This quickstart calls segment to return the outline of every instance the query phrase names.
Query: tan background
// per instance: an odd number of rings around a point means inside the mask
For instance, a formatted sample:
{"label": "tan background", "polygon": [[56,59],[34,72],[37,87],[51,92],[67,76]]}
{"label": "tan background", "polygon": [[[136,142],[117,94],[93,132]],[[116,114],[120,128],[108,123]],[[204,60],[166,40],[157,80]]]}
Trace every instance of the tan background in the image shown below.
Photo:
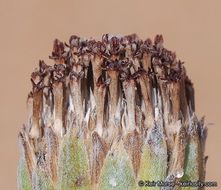
{"label": "tan background", "polygon": [[207,181],[218,181],[220,187],[215,189],[221,189],[220,163],[221,157],[221,120],[220,109],[221,87],[220,89],[221,77],[220,73],[221,65],[221,4],[219,0],[179,0],[173,1],[127,0],[123,1],[119,0],[100,1],[92,0],[71,0],[58,1],[52,0],[0,0],[0,128],[0,189],[9,190],[17,189],[16,184],[16,172],[18,160],[17,133],[20,127],[25,122],[27,117],[26,106],[26,97],[31,87],[29,78],[30,74],[37,65],[39,59],[44,59],[49,63],[48,56],[51,52],[53,39],[58,38],[67,41],[72,33],[85,37],[91,37],[100,38],[103,33],[124,34],[136,33],[144,39],[148,37],[154,38],[155,34],[163,34],[165,41],[165,45],[168,49],[176,51],[179,58],[184,61],[189,75],[194,83],[196,91],[196,110],[198,116],[206,115],[206,122],[212,122],[215,124],[210,127],[206,150],[206,153],[209,157],[207,168]]}

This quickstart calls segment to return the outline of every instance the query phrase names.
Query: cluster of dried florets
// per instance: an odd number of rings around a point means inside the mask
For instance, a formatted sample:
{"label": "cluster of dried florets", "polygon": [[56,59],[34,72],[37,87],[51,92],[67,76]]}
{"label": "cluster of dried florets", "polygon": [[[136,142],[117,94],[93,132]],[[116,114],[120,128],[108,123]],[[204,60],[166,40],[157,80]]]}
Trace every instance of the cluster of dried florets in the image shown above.
{"label": "cluster of dried florets", "polygon": [[[156,36],[153,43],[150,39],[143,41],[134,34],[126,36],[113,36],[105,34],[100,42],[92,39],[84,39],[74,35],[70,37],[69,44],[64,43],[56,39],[50,59],[56,61],[53,66],[46,65],[44,61],[39,61],[39,67],[31,76],[31,80],[33,88],[27,99],[30,106],[30,117],[29,122],[20,133],[20,138],[26,153],[27,168],[32,176],[35,165],[47,165],[52,181],[58,181],[58,157],[59,147],[64,136],[71,131],[79,138],[83,138],[87,150],[92,184],[97,184],[104,161],[108,154],[113,151],[116,144],[122,141],[127,152],[132,161],[135,176],[137,176],[140,167],[143,145],[148,144],[154,144],[153,148],[156,153],[161,150],[154,146],[163,140],[166,144],[167,159],[166,169],[167,176],[172,175],[178,177],[183,176],[186,141],[186,135],[198,135],[200,139],[200,144],[204,144],[206,134],[194,115],[194,90],[192,84],[187,76],[182,62],[176,58],[175,53],[163,48],[163,38],[160,34]],[[81,178],[76,183],[83,183]]]}

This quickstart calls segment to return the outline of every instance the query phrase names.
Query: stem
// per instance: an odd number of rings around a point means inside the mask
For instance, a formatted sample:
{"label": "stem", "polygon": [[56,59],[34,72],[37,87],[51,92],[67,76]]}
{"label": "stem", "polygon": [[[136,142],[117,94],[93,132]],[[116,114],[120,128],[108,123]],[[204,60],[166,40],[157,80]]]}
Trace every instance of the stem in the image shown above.
{"label": "stem", "polygon": [[103,133],[103,127],[104,111],[104,105],[105,97],[104,99],[106,92],[106,85],[101,76],[100,76],[98,80],[96,86],[98,87],[94,89],[96,90],[95,92],[96,96],[94,97],[96,98],[97,112],[96,129],[97,132],[101,137]]}
{"label": "stem", "polygon": [[71,73],[70,88],[75,110],[75,112],[77,115],[77,117],[80,122],[80,124],[83,120],[84,113],[82,103],[81,83],[81,73],[83,73],[81,65],[74,65],[73,67],[73,71]]}
{"label": "stem", "polygon": [[53,128],[58,137],[62,137],[63,135],[63,82],[57,82],[53,84],[54,103],[54,123]]}
{"label": "stem", "polygon": [[123,87],[125,94],[127,103],[128,121],[128,132],[130,132],[134,130],[136,125],[135,120],[135,108],[136,110],[135,103],[135,83],[134,79],[128,79],[128,80],[126,79],[123,83]]}
{"label": "stem", "polygon": [[37,139],[40,137],[40,133],[42,122],[42,114],[41,116],[43,109],[43,91],[42,86],[43,88],[42,81],[43,83],[41,76],[39,72],[36,72],[32,73],[32,79],[31,79],[33,86],[33,121],[32,126],[30,132],[30,136],[35,139]]}

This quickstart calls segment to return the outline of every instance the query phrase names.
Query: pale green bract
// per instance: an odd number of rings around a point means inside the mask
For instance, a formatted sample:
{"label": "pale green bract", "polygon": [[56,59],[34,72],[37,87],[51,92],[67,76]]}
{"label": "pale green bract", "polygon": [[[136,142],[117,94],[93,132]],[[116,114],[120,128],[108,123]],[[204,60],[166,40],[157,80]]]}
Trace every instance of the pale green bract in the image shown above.
{"label": "pale green bract", "polygon": [[18,190],[32,190],[31,183],[31,182],[28,171],[25,159],[22,157],[21,157],[19,162],[18,171]]}
{"label": "pale green bract", "polygon": [[63,144],[60,151],[59,162],[59,190],[85,190],[89,189],[90,180],[89,179],[89,170],[87,153],[84,144],[82,140],[78,138],[73,135],[67,135],[64,139]]}
{"label": "pale green bract", "polygon": [[121,190],[125,189],[129,190],[133,190],[135,186],[134,181],[135,183],[135,178],[131,162],[123,147],[122,143],[120,142],[117,146],[112,156],[111,153],[106,159],[103,167],[101,175],[99,181],[99,186],[98,190]]}

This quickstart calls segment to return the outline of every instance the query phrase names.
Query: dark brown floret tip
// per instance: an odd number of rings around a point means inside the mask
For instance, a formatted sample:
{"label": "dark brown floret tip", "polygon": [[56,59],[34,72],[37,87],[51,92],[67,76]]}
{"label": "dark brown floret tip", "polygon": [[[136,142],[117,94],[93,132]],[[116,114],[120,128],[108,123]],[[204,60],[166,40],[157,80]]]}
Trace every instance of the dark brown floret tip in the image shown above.
{"label": "dark brown floret tip", "polygon": [[177,82],[181,79],[183,75],[182,76],[182,71],[180,70],[170,69],[170,71],[167,77],[167,80],[170,82]]}
{"label": "dark brown floret tip", "polygon": [[87,43],[88,51],[91,52],[92,52],[93,48],[93,47],[96,42],[95,40],[91,39],[92,40],[88,40]]}
{"label": "dark brown floret tip", "polygon": [[[121,80],[137,79],[141,76],[149,76],[153,73],[159,79],[169,82],[178,82],[180,79],[185,78],[185,70],[181,61],[177,60],[175,52],[170,51],[163,47],[163,39],[162,35],[157,35],[154,39],[154,44],[149,38],[143,41],[135,34],[123,36],[115,36],[107,34],[103,34],[101,41],[97,41],[92,39],[87,39],[81,38],[75,35],[72,35],[69,40],[69,45],[65,44],[57,39],[54,42],[52,56],[49,58],[57,60],[53,67],[46,64],[41,59],[39,62],[39,69],[31,74],[31,78],[33,85],[38,88],[42,88],[45,76],[49,76],[49,82],[53,83],[57,82],[64,81],[66,77],[70,77],[71,80],[79,80],[86,75],[91,63],[92,63],[97,54],[101,59],[97,61],[101,61],[100,65],[104,76],[105,76],[105,71],[118,71],[120,75]],[[146,72],[143,68],[144,61],[150,61],[150,67]],[[142,56],[147,52],[151,57]],[[72,71],[72,67],[75,67],[76,71]]]}
{"label": "dark brown floret tip", "polygon": [[52,79],[52,83],[55,83],[53,84],[61,82],[65,82],[65,75],[63,73],[59,73],[55,75],[54,76]]}
{"label": "dark brown floret tip", "polygon": [[78,81],[84,77],[84,73],[85,72],[81,71],[78,73],[74,71],[71,71],[70,74],[70,80],[73,80]]}
{"label": "dark brown floret tip", "polygon": [[130,43],[134,43],[138,42],[139,38],[137,35],[138,34],[133,34],[129,35],[125,36],[125,37],[128,41]]}
{"label": "dark brown floret tip", "polygon": [[69,40],[69,43],[71,48],[74,47],[78,47],[80,42],[80,37],[76,36],[77,35],[72,35]]}
{"label": "dark brown floret tip", "polygon": [[120,80],[123,81],[127,81],[128,82],[136,80],[139,76],[136,72],[133,74],[128,73],[124,72],[123,71],[120,75]]}
{"label": "dark brown floret tip", "polygon": [[106,44],[109,42],[109,34],[104,34],[102,37],[102,42]]}
{"label": "dark brown floret tip", "polygon": [[172,52],[164,48],[163,48],[159,55],[160,59],[161,57],[162,62],[164,62],[170,64],[171,64],[175,61],[176,57],[176,53],[174,52]]}
{"label": "dark brown floret tip", "polygon": [[37,77],[42,78],[42,73],[37,70],[33,72],[32,71],[31,77],[34,81]]}
{"label": "dark brown floret tip", "polygon": [[65,77],[66,65],[64,64],[56,64],[54,65],[53,76],[52,81],[53,83],[64,82]]}
{"label": "dark brown floret tip", "polygon": [[33,74],[31,78],[31,82],[32,82],[33,89],[40,90],[44,88],[43,78],[39,78],[39,80],[37,81],[35,81],[36,77],[36,75],[32,73]]}
{"label": "dark brown floret tip", "polygon": [[144,52],[151,53],[151,52],[153,48],[152,43],[152,42],[149,38],[142,43],[140,43],[140,48],[142,52]]}
{"label": "dark brown floret tip", "polygon": [[153,46],[152,45],[152,42],[150,38],[147,38],[144,42],[145,45],[149,47]]}
{"label": "dark brown floret tip", "polygon": [[52,56],[49,56],[49,58],[54,59],[58,59],[63,58],[64,50],[65,47],[63,42],[62,42],[57,39],[55,39],[53,47]]}
{"label": "dark brown floret tip", "polygon": [[54,72],[59,73],[60,72],[64,72],[66,68],[66,65],[64,64],[55,64],[54,67]]}
{"label": "dark brown floret tip", "polygon": [[163,41],[163,36],[161,35],[156,35],[155,40],[154,38],[154,43],[155,45],[159,44],[163,44],[164,40]]}
{"label": "dark brown floret tip", "polygon": [[143,68],[139,67],[138,70],[139,71],[137,71],[133,74],[135,78],[139,78],[141,76],[149,76],[153,74],[154,74],[154,73],[151,68],[148,68],[148,71],[144,70]]}
{"label": "dark brown floret tip", "polygon": [[128,62],[123,61],[119,60],[108,60],[102,67],[103,70],[107,70],[108,71],[112,70],[113,71],[121,71],[125,69],[129,68]]}
{"label": "dark brown floret tip", "polygon": [[53,68],[45,63],[43,60],[39,60],[39,72],[42,73],[43,76],[45,76],[52,71],[53,71]]}
{"label": "dark brown floret tip", "polygon": [[102,56],[105,52],[106,51],[106,47],[104,43],[99,41],[94,43],[92,41],[93,45],[92,52],[95,54]]}
{"label": "dark brown floret tip", "polygon": [[109,79],[108,79],[105,81],[104,77],[101,75],[98,79],[96,83],[97,87],[103,87],[103,88],[107,86],[109,83]]}
{"label": "dark brown floret tip", "polygon": [[120,40],[116,37],[112,37],[110,40],[110,51],[109,49],[110,54],[114,54],[112,55],[117,54],[120,52]]}

